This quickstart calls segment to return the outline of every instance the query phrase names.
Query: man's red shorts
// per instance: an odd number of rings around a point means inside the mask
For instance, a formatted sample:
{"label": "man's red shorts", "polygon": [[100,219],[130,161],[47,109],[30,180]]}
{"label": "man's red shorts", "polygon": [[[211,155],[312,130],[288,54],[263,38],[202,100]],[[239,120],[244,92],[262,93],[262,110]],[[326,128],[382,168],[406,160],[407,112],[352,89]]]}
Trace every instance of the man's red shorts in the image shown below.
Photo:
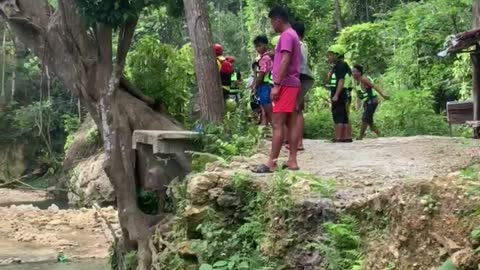
{"label": "man's red shorts", "polygon": [[272,101],[273,113],[290,113],[295,112],[298,95],[300,91],[300,87],[293,87],[281,86],[280,91],[279,97],[276,101]]}

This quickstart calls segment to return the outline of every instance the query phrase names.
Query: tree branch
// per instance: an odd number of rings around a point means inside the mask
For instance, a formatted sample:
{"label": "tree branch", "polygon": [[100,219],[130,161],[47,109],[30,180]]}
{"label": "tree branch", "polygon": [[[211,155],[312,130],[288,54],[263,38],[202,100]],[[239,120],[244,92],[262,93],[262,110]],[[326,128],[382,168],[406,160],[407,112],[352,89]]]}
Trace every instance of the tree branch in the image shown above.
{"label": "tree branch", "polygon": [[150,106],[156,105],[155,104],[155,100],[145,95],[139,90],[130,82],[124,77],[123,76],[120,80],[120,87],[125,90],[133,96],[148,104]]}
{"label": "tree branch", "polygon": [[119,35],[118,42],[117,54],[116,58],[116,62],[118,66],[118,69],[121,69],[122,74],[128,52],[130,48],[135,30],[136,26],[138,22],[138,18],[136,19],[132,19],[127,21],[125,25],[121,28]]}

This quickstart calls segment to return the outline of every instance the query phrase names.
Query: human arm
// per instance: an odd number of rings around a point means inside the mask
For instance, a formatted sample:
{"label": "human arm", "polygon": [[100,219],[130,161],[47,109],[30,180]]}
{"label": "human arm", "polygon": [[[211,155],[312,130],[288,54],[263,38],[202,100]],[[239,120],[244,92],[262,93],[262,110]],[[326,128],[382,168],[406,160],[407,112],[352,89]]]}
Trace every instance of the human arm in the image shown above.
{"label": "human arm", "polygon": [[252,88],[255,92],[257,88],[262,82],[263,82],[266,74],[265,72],[259,71],[257,74],[257,75],[252,86]]}
{"label": "human arm", "polygon": [[280,85],[286,77],[288,71],[288,67],[291,61],[291,52],[289,51],[283,51],[282,54],[282,59],[277,77],[276,76],[276,81],[274,81],[274,86],[271,92],[271,96],[272,100],[277,100],[279,96],[280,89]]}
{"label": "human arm", "polygon": [[378,86],[374,84],[370,80],[370,79],[363,77],[362,80],[363,84],[368,86],[376,91],[381,96],[386,100],[389,100],[390,98],[390,97],[386,95],[382,89]]}
{"label": "human arm", "polygon": [[345,80],[343,79],[339,79],[338,82],[337,86],[336,91],[332,99],[333,102],[337,102],[338,101],[342,91],[343,91],[344,85]]}

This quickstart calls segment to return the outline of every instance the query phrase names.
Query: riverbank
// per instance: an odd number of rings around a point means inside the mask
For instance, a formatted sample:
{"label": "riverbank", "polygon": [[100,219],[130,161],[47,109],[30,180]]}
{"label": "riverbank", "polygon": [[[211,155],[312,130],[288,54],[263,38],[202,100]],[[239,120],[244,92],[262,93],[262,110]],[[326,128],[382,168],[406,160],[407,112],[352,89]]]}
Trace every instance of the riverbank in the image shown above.
{"label": "riverbank", "polygon": [[108,258],[108,252],[113,236],[107,225],[107,221],[117,233],[119,229],[116,210],[112,207],[99,209],[60,209],[57,205],[53,204],[46,209],[41,209],[31,204],[20,204],[20,201],[31,202],[35,200],[35,204],[42,204],[43,200],[50,200],[39,193],[35,191],[1,190],[1,194],[7,195],[0,201],[0,205],[8,204],[5,198],[10,198],[10,206],[0,207],[0,247],[0,265],[15,263],[50,262],[55,261],[59,253],[63,252],[69,260],[104,260]]}

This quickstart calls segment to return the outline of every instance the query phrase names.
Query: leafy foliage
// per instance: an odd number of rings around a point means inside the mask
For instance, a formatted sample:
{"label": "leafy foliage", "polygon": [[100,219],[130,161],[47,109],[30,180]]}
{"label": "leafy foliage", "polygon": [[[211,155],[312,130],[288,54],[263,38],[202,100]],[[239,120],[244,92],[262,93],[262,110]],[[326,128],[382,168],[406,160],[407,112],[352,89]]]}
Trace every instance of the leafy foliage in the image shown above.
{"label": "leafy foliage", "polygon": [[265,135],[265,130],[252,122],[249,106],[250,96],[245,94],[237,108],[232,112],[228,112],[225,117],[222,125],[209,125],[205,126],[202,138],[203,152],[205,152],[221,156],[226,159],[239,155],[248,156],[252,155],[256,150],[258,144]]}
{"label": "leafy foliage", "polygon": [[325,242],[310,243],[307,247],[308,248],[320,250],[325,255],[325,262],[322,262],[322,269],[330,270],[343,269],[358,269],[362,257],[360,251],[361,246],[359,232],[359,225],[357,220],[351,216],[344,216],[336,223],[327,223],[323,225],[327,237]]}
{"label": "leafy foliage", "polygon": [[370,74],[378,74],[383,72],[386,67],[386,63],[385,63],[387,52],[385,48],[384,40],[381,35],[382,26],[377,23],[365,23],[361,24],[357,24],[343,29],[338,37],[336,42],[347,48],[347,60],[352,64],[362,64]]}
{"label": "leafy foliage", "polygon": [[394,92],[391,96],[391,100],[381,105],[377,119],[378,124],[381,129],[386,135],[399,136],[426,135],[443,135],[448,134],[448,127],[443,117],[435,113],[433,109],[433,96],[427,91],[402,90]]}
{"label": "leafy foliage", "polygon": [[178,14],[181,10],[183,6],[183,2],[179,0],[126,0],[81,0],[77,2],[79,11],[90,23],[94,23],[98,22],[117,27],[132,19],[137,19],[142,11],[148,6],[164,4],[168,6],[173,13]]}
{"label": "leafy foliage", "polygon": [[186,45],[179,49],[169,45],[163,44],[156,38],[152,36],[147,36],[139,40],[133,51],[128,56],[126,70],[128,77],[146,94],[165,106],[167,111],[181,121],[185,122],[189,116],[191,97],[192,99],[191,89],[194,84],[194,75],[192,51],[190,46]]}

